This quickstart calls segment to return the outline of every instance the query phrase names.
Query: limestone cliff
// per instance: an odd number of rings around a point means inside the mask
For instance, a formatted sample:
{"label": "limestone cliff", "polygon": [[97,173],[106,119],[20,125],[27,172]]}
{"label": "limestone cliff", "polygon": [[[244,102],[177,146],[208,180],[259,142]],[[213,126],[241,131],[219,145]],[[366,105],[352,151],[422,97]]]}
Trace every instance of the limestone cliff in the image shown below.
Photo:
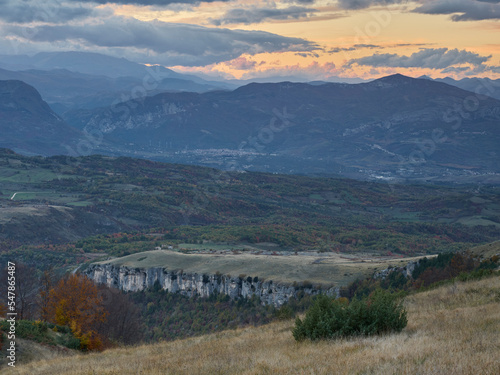
{"label": "limestone cliff", "polygon": [[[133,268],[108,264],[93,264],[85,271],[86,275],[96,283],[105,284],[126,291],[140,291],[153,286],[157,280],[163,289],[173,293],[180,293],[188,297],[197,296],[207,297],[215,293],[228,295],[231,299],[250,298],[255,295],[259,297],[263,304],[271,304],[278,307],[297,295],[300,290],[308,294],[318,294],[321,290],[310,287],[302,287],[279,283],[268,280],[261,281],[257,278],[247,277],[243,278],[217,274],[213,275],[186,273],[182,271],[172,271],[162,268]],[[338,295],[338,287],[322,291],[329,295]]]}
{"label": "limestone cliff", "polygon": [[394,267],[390,266],[389,268],[381,270],[375,273],[373,276],[374,279],[384,279],[390,274],[394,272],[399,272],[406,278],[412,278],[412,276],[413,272],[418,265],[420,261],[421,260],[416,260],[418,261],[413,261],[409,262],[406,266],[402,267]]}

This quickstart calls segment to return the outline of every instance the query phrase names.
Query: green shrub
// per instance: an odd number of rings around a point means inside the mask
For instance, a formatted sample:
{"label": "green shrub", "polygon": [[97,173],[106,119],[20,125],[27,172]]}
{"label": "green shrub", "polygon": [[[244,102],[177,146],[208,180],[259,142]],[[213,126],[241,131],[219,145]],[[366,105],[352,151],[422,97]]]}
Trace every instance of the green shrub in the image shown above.
{"label": "green shrub", "polygon": [[324,295],[318,296],[313,305],[306,313],[304,321],[297,317],[293,333],[294,338],[298,341],[309,339],[313,340],[361,335],[372,335],[390,332],[400,332],[407,324],[407,317],[400,294],[395,294],[377,288],[368,298],[360,299],[355,299],[349,304],[346,299],[334,300]]}
{"label": "green shrub", "polygon": [[64,335],[58,336],[56,342],[60,345],[66,347],[70,349],[78,350],[81,348],[81,344],[80,340],[71,334],[66,334]]}
{"label": "green shrub", "polygon": [[[24,320],[20,320],[16,322],[16,336],[23,338],[30,339],[39,342],[46,342],[46,337],[47,325],[45,322]],[[9,323],[7,321],[3,321],[0,326],[0,328],[7,331],[9,327]]]}
{"label": "green shrub", "polygon": [[491,269],[485,268],[487,269],[477,269],[468,273],[466,272],[459,273],[458,280],[464,282],[474,280],[478,280],[491,276],[495,274],[495,272]]}
{"label": "green shrub", "polygon": [[[73,336],[69,327],[57,325],[40,321],[20,320],[16,322],[16,336],[19,337],[40,343],[50,345],[61,345],[71,349],[79,349],[80,345],[80,340]],[[9,328],[9,322],[5,321],[0,322],[0,330],[5,330],[6,332]]]}
{"label": "green shrub", "polygon": [[290,306],[286,304],[284,305],[283,305],[273,313],[278,320],[285,320],[292,319],[295,315],[295,313],[291,306]]}

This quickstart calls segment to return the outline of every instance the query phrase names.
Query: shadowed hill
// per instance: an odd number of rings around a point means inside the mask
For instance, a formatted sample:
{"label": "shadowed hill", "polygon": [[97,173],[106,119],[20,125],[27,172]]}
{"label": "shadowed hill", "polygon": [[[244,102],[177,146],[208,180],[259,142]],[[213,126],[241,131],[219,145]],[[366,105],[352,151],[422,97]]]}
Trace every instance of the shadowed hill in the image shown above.
{"label": "shadowed hill", "polygon": [[10,80],[8,81],[0,81],[0,147],[12,148],[16,151],[31,154],[51,155],[68,153],[68,147],[75,147],[81,136],[79,131],[69,126],[56,114],[52,110],[35,89],[21,81]]}

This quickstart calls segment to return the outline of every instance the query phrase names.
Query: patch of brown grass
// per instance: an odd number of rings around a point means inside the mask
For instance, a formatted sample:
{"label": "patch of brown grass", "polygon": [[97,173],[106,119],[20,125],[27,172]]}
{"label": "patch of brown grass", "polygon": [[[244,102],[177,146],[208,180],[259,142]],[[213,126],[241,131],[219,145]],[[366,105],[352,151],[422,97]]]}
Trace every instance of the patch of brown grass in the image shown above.
{"label": "patch of brown grass", "polygon": [[315,284],[328,285],[345,285],[359,278],[372,275],[375,270],[386,269],[389,265],[400,267],[412,261],[423,257],[401,258],[397,257],[365,256],[354,257],[343,254],[331,253],[300,255],[296,256],[284,253],[278,256],[268,255],[260,255],[244,253],[238,254],[184,254],[179,252],[164,250],[156,250],[133,254],[107,261],[96,262],[100,264],[111,264],[117,266],[127,266],[133,268],[144,268],[161,267],[170,271],[182,270],[186,273],[193,273],[213,275],[218,272],[227,275],[237,276],[243,274],[261,279],[287,283],[309,281]]}
{"label": "patch of brown grass", "polygon": [[101,353],[74,356],[69,359],[49,359],[28,364],[6,373],[23,375],[48,374],[103,374],[163,374],[243,374],[247,375],[266,374],[438,374],[448,375],[473,374],[500,374],[500,276],[475,282],[460,283],[407,297],[408,326],[402,333],[376,337],[364,337],[329,341],[296,343],[291,334],[293,321],[276,323],[256,328],[247,328],[172,342],[111,350]]}
{"label": "patch of brown grass", "polygon": [[474,254],[478,255],[484,259],[487,259],[495,255],[500,254],[500,241],[497,241],[483,245],[478,246],[471,249],[469,250]]}

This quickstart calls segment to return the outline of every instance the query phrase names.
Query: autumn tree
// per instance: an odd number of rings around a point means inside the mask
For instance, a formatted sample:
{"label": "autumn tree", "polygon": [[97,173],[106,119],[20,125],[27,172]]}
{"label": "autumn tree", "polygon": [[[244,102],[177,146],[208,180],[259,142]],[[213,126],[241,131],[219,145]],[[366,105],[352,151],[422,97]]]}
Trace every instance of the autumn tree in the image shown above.
{"label": "autumn tree", "polygon": [[48,320],[56,324],[69,326],[74,334],[80,341],[82,349],[93,350],[101,350],[103,347],[103,339],[97,330],[100,323],[105,322],[107,314],[103,305],[102,297],[96,285],[89,279],[82,275],[73,274],[60,280],[54,288],[50,290],[47,312]]}
{"label": "autumn tree", "polygon": [[41,320],[46,321],[50,321],[50,292],[56,282],[56,278],[53,269],[48,269],[43,272],[40,278],[39,283],[39,293],[37,302],[39,313]]}

